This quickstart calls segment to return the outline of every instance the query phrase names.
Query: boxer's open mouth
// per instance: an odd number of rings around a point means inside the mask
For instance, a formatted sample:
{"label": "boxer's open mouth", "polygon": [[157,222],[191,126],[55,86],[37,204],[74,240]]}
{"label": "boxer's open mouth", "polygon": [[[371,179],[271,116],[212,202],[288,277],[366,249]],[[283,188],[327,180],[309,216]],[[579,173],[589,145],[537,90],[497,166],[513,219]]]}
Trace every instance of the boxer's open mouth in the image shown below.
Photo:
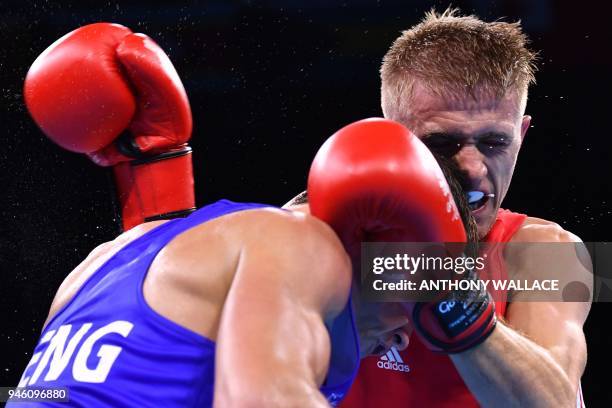
{"label": "boxer's open mouth", "polygon": [[495,196],[493,193],[487,194],[481,191],[467,191],[467,196],[469,207],[471,211],[476,211],[482,208],[486,205],[490,198],[492,198]]}

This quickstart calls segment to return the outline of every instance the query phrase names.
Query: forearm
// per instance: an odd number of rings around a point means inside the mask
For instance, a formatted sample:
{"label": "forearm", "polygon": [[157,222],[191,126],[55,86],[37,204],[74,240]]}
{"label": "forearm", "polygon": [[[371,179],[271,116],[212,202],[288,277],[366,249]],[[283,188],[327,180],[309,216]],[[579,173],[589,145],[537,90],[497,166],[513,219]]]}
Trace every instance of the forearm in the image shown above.
{"label": "forearm", "polygon": [[577,385],[570,382],[566,373],[545,348],[544,348],[499,321],[497,327],[486,341],[477,347],[462,353],[451,355],[452,360],[469,389],[480,403],[484,406],[558,407],[569,407],[575,404]]}

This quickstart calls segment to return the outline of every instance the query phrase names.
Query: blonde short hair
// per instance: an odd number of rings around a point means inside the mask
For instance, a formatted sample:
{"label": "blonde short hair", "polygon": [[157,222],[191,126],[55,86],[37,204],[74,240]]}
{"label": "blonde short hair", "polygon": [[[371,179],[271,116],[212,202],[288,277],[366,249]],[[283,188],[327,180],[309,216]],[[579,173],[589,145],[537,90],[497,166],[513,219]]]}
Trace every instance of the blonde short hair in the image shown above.
{"label": "blonde short hair", "polygon": [[449,98],[464,98],[466,94],[476,98],[484,92],[497,98],[503,97],[509,90],[517,92],[521,99],[521,112],[524,112],[528,86],[534,82],[536,53],[527,48],[528,40],[521,28],[520,22],[508,23],[499,21],[487,23],[474,16],[460,16],[458,10],[449,8],[440,15],[431,9],[419,24],[403,32],[394,42],[384,57],[381,69],[381,103],[385,117],[401,121],[409,112],[408,104],[411,100],[413,85],[417,82],[431,92]]}

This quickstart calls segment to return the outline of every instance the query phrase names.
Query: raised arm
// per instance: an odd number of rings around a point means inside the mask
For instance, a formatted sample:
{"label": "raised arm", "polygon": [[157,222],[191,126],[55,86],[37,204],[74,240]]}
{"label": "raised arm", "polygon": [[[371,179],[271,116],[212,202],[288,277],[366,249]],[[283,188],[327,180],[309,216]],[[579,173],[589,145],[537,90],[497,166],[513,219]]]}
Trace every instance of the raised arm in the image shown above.
{"label": "raised arm", "polygon": [[252,234],[241,253],[235,277],[228,294],[222,315],[217,342],[216,363],[215,406],[255,406],[276,407],[299,406],[327,406],[326,400],[318,390],[327,372],[330,353],[330,343],[325,323],[339,313],[347,302],[352,276],[350,263],[339,241],[329,227],[309,216],[284,214],[266,221],[265,233]]}

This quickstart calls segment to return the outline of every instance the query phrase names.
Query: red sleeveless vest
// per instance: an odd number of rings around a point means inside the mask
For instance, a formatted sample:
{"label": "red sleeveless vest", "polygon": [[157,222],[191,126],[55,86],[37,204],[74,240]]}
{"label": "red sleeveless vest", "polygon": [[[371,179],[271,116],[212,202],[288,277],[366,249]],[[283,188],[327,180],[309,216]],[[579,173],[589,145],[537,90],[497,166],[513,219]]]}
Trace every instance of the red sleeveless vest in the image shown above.
{"label": "red sleeveless vest", "polygon": [[[479,405],[466,386],[448,356],[431,352],[421,342],[414,333],[410,338],[409,346],[402,352],[393,349],[383,356],[369,357],[362,360],[358,375],[347,396],[340,406],[344,408],[391,407],[478,407]],[[483,241],[489,243],[507,243],[524,222],[526,215],[500,209],[493,227]],[[491,277],[505,275],[501,251],[494,250],[489,250],[489,273]],[[493,294],[496,301],[496,312],[498,316],[504,316],[506,309],[506,294]]]}

